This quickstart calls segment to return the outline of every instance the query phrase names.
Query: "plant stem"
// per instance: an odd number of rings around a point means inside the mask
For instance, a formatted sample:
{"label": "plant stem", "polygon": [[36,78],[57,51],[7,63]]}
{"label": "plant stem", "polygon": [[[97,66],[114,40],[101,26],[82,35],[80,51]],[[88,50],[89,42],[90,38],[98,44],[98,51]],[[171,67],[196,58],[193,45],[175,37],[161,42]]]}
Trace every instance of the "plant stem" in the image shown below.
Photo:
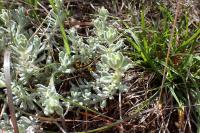
{"label": "plant stem", "polygon": [[162,100],[161,100],[163,93],[163,89],[164,83],[166,79],[166,75],[168,74],[166,74],[168,66],[167,68],[168,64],[168,63],[170,56],[169,58],[170,54],[173,40],[174,36],[173,38],[174,34],[176,25],[179,11],[180,9],[180,0],[177,0],[177,5],[175,15],[174,21],[172,27],[170,38],[169,44],[168,45],[168,49],[165,62],[165,66],[164,68],[162,81],[160,89],[160,93],[159,100],[161,104],[162,102]]}
{"label": "plant stem", "polygon": [[17,127],[17,122],[15,114],[15,110],[13,102],[13,99],[11,87],[11,82],[10,67],[10,52],[9,50],[5,50],[4,57],[4,69],[5,79],[7,90],[7,94],[8,102],[9,110],[10,112],[12,125],[14,129],[14,133],[19,133],[18,126]]}

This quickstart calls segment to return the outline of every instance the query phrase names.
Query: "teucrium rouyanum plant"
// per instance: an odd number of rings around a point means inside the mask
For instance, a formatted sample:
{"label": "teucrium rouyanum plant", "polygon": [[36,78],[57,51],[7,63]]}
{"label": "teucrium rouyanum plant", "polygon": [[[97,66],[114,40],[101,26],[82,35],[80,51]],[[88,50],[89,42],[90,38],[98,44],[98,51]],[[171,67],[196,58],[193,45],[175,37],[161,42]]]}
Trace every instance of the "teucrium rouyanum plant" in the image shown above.
{"label": "teucrium rouyanum plant", "polygon": [[28,88],[23,86],[22,84],[20,85],[19,83],[19,85],[15,82],[13,82],[12,87],[12,91],[14,95],[13,100],[14,100],[14,104],[21,108],[25,110],[32,110],[34,109],[34,105],[33,101],[34,97],[34,93],[28,93]]}
{"label": "teucrium rouyanum plant", "polygon": [[[89,70],[92,64],[96,69],[89,71],[88,75],[91,78],[77,77],[76,83],[69,80],[70,86],[69,92],[68,92],[66,97],[73,101],[83,105],[101,107],[105,107],[107,99],[111,99],[120,92],[125,92],[128,88],[122,81],[124,74],[129,68],[133,67],[132,61],[126,56],[122,54],[121,49],[125,47],[123,38],[121,38],[119,33],[115,27],[108,23],[109,12],[104,8],[99,9],[99,13],[97,18],[93,20],[94,27],[91,31],[92,35],[85,37],[79,35],[75,28],[72,28],[66,31],[68,34],[68,38],[71,43],[70,49],[71,51],[71,55],[66,54],[63,49],[62,45],[56,47],[60,50],[58,54],[58,60],[53,60],[40,63],[46,58],[44,50],[48,53],[47,57],[52,58],[51,52],[50,48],[45,39],[41,40],[38,34],[32,37],[28,32],[24,30],[27,20],[22,7],[14,12],[3,10],[0,16],[4,24],[0,29],[0,45],[1,51],[8,46],[12,51],[12,73],[13,77],[12,86],[15,103],[17,105],[24,110],[33,110],[36,108],[36,104],[42,109],[45,115],[49,115],[55,113],[62,115],[63,113],[63,104],[60,98],[62,94],[58,94],[57,84],[62,82],[59,78],[59,76],[63,75],[67,77],[80,71]],[[0,74],[0,86],[1,88],[5,87],[4,78],[2,71]],[[75,68],[77,62],[84,64],[84,68]],[[52,68],[50,72],[48,68],[50,64]],[[44,75],[53,75],[46,78]],[[48,31],[53,29],[48,27]],[[51,34],[51,39],[54,37]],[[19,16],[14,17],[16,14]],[[64,104],[70,104],[69,102]]]}
{"label": "teucrium rouyanum plant", "polygon": [[42,98],[40,99],[41,101],[43,107],[44,107],[43,111],[44,109],[44,114],[47,115],[51,114],[55,112],[58,114],[62,115],[63,113],[63,109],[60,104],[59,101],[59,95],[56,91],[55,84],[54,86],[54,81],[53,76],[50,80],[49,85],[47,87],[43,85],[37,85],[38,87],[38,95]]}
{"label": "teucrium rouyanum plant", "polygon": [[[30,129],[32,129],[33,130],[32,132],[34,131],[33,129],[35,128],[33,127],[37,126],[37,120],[34,118],[30,116],[29,118],[27,117],[21,116],[18,121],[19,132],[21,133],[30,132],[32,131]],[[1,130],[6,132],[7,133],[13,133],[13,128],[10,124],[9,116],[5,113],[2,114],[3,120],[0,121],[0,128]]]}
{"label": "teucrium rouyanum plant", "polygon": [[[112,98],[118,92],[125,92],[128,88],[122,82],[122,77],[124,76],[124,72],[133,66],[133,64],[131,60],[120,52],[120,48],[124,47],[123,38],[119,38],[119,34],[116,28],[109,26],[109,23],[107,21],[107,17],[109,16],[108,12],[105,8],[101,8],[99,11],[98,17],[93,21],[94,27],[93,31],[95,35],[90,37],[85,41],[89,43],[87,44],[84,43],[82,37],[78,36],[73,28],[69,34],[69,38],[72,43],[72,50],[75,54],[72,59],[81,59],[80,61],[94,60],[97,59],[96,66],[97,70],[91,72],[95,79],[94,81],[80,81],[81,85],[77,86],[78,85],[72,85],[70,98],[83,104],[89,105],[87,104],[101,103],[100,106],[105,107],[107,98]],[[69,64],[67,60],[66,65]],[[90,93],[94,91],[96,93]]]}

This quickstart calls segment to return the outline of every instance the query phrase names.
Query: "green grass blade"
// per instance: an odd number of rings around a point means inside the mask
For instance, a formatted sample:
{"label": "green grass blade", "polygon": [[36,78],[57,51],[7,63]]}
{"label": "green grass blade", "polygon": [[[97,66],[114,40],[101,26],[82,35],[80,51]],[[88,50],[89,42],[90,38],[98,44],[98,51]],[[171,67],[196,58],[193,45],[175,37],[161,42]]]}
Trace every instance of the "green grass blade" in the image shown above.
{"label": "green grass blade", "polygon": [[143,38],[143,43],[145,51],[145,53],[148,53],[149,49],[148,45],[147,44],[146,34],[145,25],[145,19],[144,8],[141,12],[141,25],[143,32],[143,36],[142,34]]}
{"label": "green grass blade", "polygon": [[65,49],[67,54],[70,55],[71,51],[69,45],[69,44],[66,33],[65,32],[64,26],[61,22],[60,27],[61,33],[63,38],[64,44]]}
{"label": "green grass blade", "polygon": [[[64,47],[67,54],[70,55],[71,52],[68,40],[65,30],[63,22],[60,20],[59,21],[60,30],[61,32],[64,44]],[[58,10],[56,6],[55,5],[55,1],[53,0],[49,0],[50,5],[51,3],[52,9],[53,9],[56,14],[57,12],[57,16],[59,20],[58,11]]]}
{"label": "green grass blade", "polygon": [[4,8],[4,6],[3,1],[0,1],[0,10]]}
{"label": "green grass blade", "polygon": [[50,5],[51,5],[53,10],[57,13],[57,9],[55,5],[55,1],[53,0],[49,0]]}
{"label": "green grass blade", "polygon": [[189,39],[185,41],[179,46],[177,51],[178,51],[186,47],[187,45],[198,37],[199,37],[200,31],[200,27]]}
{"label": "green grass blade", "polygon": [[172,95],[175,99],[179,106],[180,108],[182,105],[176,94],[174,90],[174,87],[170,86],[172,87],[169,87],[170,91]]}
{"label": "green grass blade", "polygon": [[147,59],[144,53],[143,53],[141,48],[129,37],[127,37],[127,39],[131,44],[137,51],[141,56],[145,63],[147,60]]}

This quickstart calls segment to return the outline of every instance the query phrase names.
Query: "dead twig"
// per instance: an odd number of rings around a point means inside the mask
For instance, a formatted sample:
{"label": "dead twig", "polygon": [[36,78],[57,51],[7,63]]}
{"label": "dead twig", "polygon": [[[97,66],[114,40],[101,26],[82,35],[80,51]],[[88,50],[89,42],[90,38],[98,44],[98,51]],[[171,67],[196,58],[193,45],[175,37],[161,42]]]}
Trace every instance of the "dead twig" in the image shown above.
{"label": "dead twig", "polygon": [[10,67],[10,53],[11,53],[9,50],[5,50],[4,57],[4,67],[5,81],[7,89],[7,91],[8,105],[9,109],[11,118],[12,125],[14,129],[14,133],[19,133],[18,126],[17,127],[17,122],[15,114],[15,108],[13,103],[13,99],[11,87],[11,82]]}

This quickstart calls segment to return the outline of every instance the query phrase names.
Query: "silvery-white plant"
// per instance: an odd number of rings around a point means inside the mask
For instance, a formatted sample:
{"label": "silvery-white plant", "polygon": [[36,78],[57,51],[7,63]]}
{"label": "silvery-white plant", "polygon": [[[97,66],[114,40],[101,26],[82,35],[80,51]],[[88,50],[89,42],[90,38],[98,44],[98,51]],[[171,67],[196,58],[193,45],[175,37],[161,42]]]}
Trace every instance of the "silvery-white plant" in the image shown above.
{"label": "silvery-white plant", "polygon": [[[34,118],[30,116],[31,117],[27,117],[21,116],[18,121],[18,125],[19,131],[21,133],[26,133],[24,132],[30,133],[26,130],[29,129],[29,131],[31,127],[33,130],[36,125],[37,127],[37,120]],[[2,132],[9,133],[13,133],[13,128],[10,124],[9,116],[5,113],[3,113],[2,116],[2,118],[0,122],[0,128]],[[41,128],[40,130],[42,130]]]}
{"label": "silvery-white plant", "polygon": [[[96,60],[96,66],[97,70],[90,73],[96,79],[93,81],[88,81],[79,79],[79,85],[75,85],[71,83],[70,98],[77,102],[81,104],[89,105],[99,103],[102,108],[106,106],[106,99],[112,99],[114,95],[118,92],[122,92],[127,91],[128,87],[122,83],[122,78],[127,70],[133,66],[132,61],[128,57],[124,56],[120,50],[120,48],[124,47],[124,39],[119,37],[120,35],[116,28],[112,27],[107,21],[108,15],[109,17],[108,11],[104,8],[100,8],[98,16],[93,22],[94,26],[93,32],[95,35],[87,38],[86,41],[87,43],[83,42],[83,38],[79,36],[75,30],[71,29],[69,32],[69,38],[72,43],[71,51],[75,53],[72,57],[68,57],[67,61],[60,60],[62,65],[62,66],[66,66],[70,69],[70,64],[77,59],[85,63],[89,62],[91,60]],[[60,52],[60,58],[64,58],[63,52]]]}
{"label": "silvery-white plant", "polygon": [[[122,79],[126,71],[133,66],[132,60],[122,54],[121,49],[125,47],[124,40],[115,27],[108,23],[108,19],[109,15],[108,11],[104,8],[99,9],[99,13],[97,18],[93,20],[94,27],[91,31],[92,35],[88,37],[83,37],[79,35],[77,31],[73,28],[66,31],[68,34],[68,38],[71,43],[71,56],[62,51],[63,48],[58,46],[59,54],[59,63],[52,60],[45,62],[48,63],[52,63],[53,70],[49,71],[48,67],[41,68],[41,61],[44,60],[44,55],[40,54],[45,52],[43,51],[50,51],[45,39],[43,41],[36,35],[30,38],[29,34],[24,28],[27,22],[26,16],[24,14],[23,9],[20,8],[13,13],[3,9],[0,16],[5,25],[0,26],[0,45],[1,51],[8,46],[12,51],[12,69],[14,70],[12,73],[13,78],[12,87],[15,103],[15,104],[24,109],[35,109],[35,103],[42,109],[45,115],[49,115],[55,113],[62,115],[63,113],[63,108],[61,104],[60,94],[56,90],[55,83],[62,82],[56,76],[60,74],[68,76],[77,72],[73,65],[78,61],[83,64],[89,64],[88,67],[90,67],[90,63],[93,61],[96,69],[90,72],[90,77],[93,78],[89,80],[82,77],[77,78],[77,83],[71,82],[70,80],[71,87],[67,97],[72,101],[88,106],[95,105],[95,106],[100,105],[103,109],[106,105],[107,98],[112,100],[113,96],[121,92],[127,91],[128,87],[122,83]],[[1,88],[5,87],[4,77],[2,71],[0,74],[0,86]],[[34,78],[34,81],[32,87],[34,88],[29,88],[30,83]],[[50,78],[46,77],[44,81],[45,75],[54,75]],[[43,66],[48,66],[50,64],[43,64]],[[52,58],[50,54],[47,58]],[[16,13],[20,14],[16,17]],[[49,85],[47,82],[49,79]]]}
{"label": "silvery-white plant", "polygon": [[17,11],[16,9],[14,13],[10,12],[12,11],[2,10],[2,14],[0,16],[3,21],[4,25],[4,26],[1,27],[3,35],[0,38],[1,42],[1,48],[11,47],[10,48],[12,49],[13,57],[12,55],[14,61],[13,65],[16,72],[20,76],[19,80],[23,82],[25,84],[29,81],[30,77],[34,75],[38,72],[38,68],[35,63],[35,62],[39,61],[37,59],[38,54],[42,52],[45,48],[45,45],[41,42],[39,37],[34,35],[33,39],[29,40],[28,39],[26,35],[28,34],[24,29],[24,28],[27,24],[27,20],[25,15],[24,14],[24,9],[20,7]]}
{"label": "silvery-white plant", "polygon": [[56,91],[55,84],[54,86],[54,81],[53,76],[50,80],[49,85],[47,87],[43,85],[39,84],[37,85],[38,89],[36,90],[38,90],[38,94],[40,98],[40,102],[44,108],[43,108],[45,116],[46,115],[47,115],[51,114],[55,112],[60,115],[64,114],[63,113],[63,108],[61,106],[59,101],[60,97],[58,93]]}
{"label": "silvery-white plant", "polygon": [[16,82],[12,82],[12,93],[14,94],[13,98],[14,104],[21,108],[25,110],[33,110],[35,107],[34,103],[33,99],[34,101],[34,95],[36,94],[32,93],[29,93],[28,90],[29,88],[23,86],[23,85]]}

